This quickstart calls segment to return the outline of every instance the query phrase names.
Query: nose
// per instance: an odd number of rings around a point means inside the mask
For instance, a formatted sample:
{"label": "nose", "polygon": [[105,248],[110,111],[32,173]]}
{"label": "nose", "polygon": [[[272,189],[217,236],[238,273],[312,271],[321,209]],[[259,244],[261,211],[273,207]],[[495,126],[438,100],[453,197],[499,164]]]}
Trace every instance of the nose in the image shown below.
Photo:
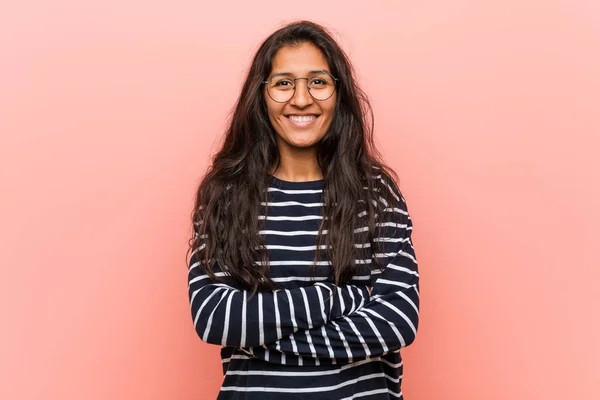
{"label": "nose", "polygon": [[[295,91],[293,96],[289,103],[300,108],[303,108],[313,103],[313,99],[309,92],[308,85],[308,78],[297,78],[295,84]],[[300,83],[301,80],[305,81],[305,83]]]}

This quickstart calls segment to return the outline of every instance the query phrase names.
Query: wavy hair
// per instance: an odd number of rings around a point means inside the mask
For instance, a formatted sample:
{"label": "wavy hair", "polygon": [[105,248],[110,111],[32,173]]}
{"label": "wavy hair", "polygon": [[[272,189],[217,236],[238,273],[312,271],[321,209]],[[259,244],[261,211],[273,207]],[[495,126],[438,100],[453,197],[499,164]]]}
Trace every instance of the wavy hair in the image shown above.
{"label": "wavy hair", "polygon": [[[376,219],[386,206],[381,197],[389,204],[393,204],[392,194],[386,184],[398,191],[395,172],[384,164],[373,140],[374,123],[372,110],[368,99],[355,80],[353,67],[346,54],[325,28],[311,21],[299,21],[284,26],[267,37],[256,52],[239,96],[231,115],[222,144],[198,187],[192,217],[194,232],[188,252],[197,253],[202,265],[201,270],[217,281],[227,281],[239,288],[252,291],[271,290],[277,287],[269,277],[268,254],[264,240],[258,233],[265,220],[258,220],[261,202],[266,202],[272,170],[280,165],[275,131],[269,120],[262,83],[271,72],[274,57],[281,48],[309,43],[321,50],[334,76],[338,77],[336,105],[332,121],[325,135],[317,145],[317,161],[324,177],[322,214],[328,216],[321,224],[317,238],[316,261],[320,256],[320,246],[325,235],[326,257],[331,267],[330,277],[335,284],[348,283],[356,271],[355,257],[369,258],[379,247],[379,242],[373,240],[376,235]],[[354,230],[360,226],[365,226],[365,218],[369,229],[357,235]],[[216,271],[225,271],[227,279],[215,276]],[[363,246],[355,245],[357,238]]]}

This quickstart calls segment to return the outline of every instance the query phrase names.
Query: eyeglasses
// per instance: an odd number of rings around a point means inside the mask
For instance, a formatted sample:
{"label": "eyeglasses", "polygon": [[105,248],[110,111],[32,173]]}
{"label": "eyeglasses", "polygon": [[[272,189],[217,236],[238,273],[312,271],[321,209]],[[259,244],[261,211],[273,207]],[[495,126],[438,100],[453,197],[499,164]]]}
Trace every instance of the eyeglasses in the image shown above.
{"label": "eyeglasses", "polygon": [[285,75],[276,75],[268,80],[261,82],[267,85],[267,91],[270,98],[274,101],[280,103],[285,103],[291,100],[295,93],[296,87],[295,81],[300,80],[306,80],[309,94],[316,100],[321,101],[327,100],[334,94],[336,87],[336,83],[339,79],[334,77],[329,73],[325,71],[321,71],[311,75],[307,78],[291,78]]}

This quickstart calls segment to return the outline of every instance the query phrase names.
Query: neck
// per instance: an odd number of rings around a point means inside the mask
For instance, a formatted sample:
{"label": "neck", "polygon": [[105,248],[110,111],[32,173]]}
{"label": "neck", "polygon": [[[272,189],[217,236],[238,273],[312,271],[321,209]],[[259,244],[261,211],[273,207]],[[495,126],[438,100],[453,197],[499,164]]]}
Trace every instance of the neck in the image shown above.
{"label": "neck", "polygon": [[317,161],[315,148],[308,148],[306,149],[295,149],[293,152],[280,149],[280,164],[277,170],[271,170],[271,174],[277,178],[282,180],[294,182],[299,182],[319,180],[323,179],[323,175]]}

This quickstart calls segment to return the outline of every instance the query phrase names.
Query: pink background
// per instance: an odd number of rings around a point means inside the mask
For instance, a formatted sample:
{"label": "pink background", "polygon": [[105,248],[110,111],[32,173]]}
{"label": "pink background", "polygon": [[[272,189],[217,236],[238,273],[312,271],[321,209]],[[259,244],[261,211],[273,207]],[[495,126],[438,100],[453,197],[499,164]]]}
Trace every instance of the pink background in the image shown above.
{"label": "pink background", "polygon": [[422,276],[422,320],[416,343],[404,351],[406,367],[404,391],[408,400],[600,399],[599,339],[600,225],[600,7],[596,1],[537,0],[479,1],[305,1],[286,5],[279,1],[230,2],[166,1],[34,1],[8,2],[0,8],[0,105],[1,261],[0,399],[214,399],[220,383],[218,348],[202,344],[193,329],[187,301],[185,256],[194,188],[208,164],[256,45],[283,22],[307,17],[332,28],[356,65],[359,79],[374,102],[377,140],[389,163],[398,171],[415,223],[415,240]]}

